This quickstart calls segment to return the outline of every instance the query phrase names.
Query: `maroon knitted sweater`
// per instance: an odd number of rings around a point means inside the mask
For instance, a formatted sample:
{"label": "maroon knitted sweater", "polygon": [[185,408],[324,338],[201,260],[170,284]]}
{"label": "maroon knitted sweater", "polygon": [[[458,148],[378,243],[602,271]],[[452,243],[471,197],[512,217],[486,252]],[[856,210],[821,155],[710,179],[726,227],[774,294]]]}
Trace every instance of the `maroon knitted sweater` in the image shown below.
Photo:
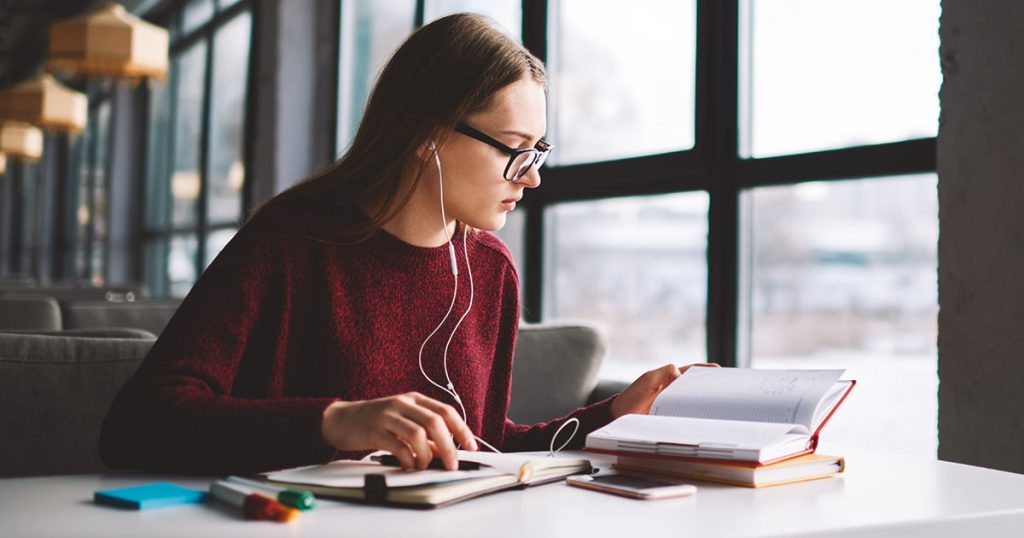
{"label": "maroon knitted sweater", "polygon": [[[293,208],[271,207],[247,223],[201,276],[135,374],[118,395],[102,427],[101,454],[106,465],[183,472],[248,472],[325,462],[336,454],[320,435],[322,412],[334,400],[364,400],[415,391],[454,405],[449,397],[423,379],[416,361],[421,343],[442,318],[451,302],[453,280],[447,247],[416,248],[382,231],[362,243],[346,246],[330,240],[332,231],[347,219],[363,218],[358,211],[341,207]],[[468,424],[475,434],[504,451],[547,450],[552,434],[569,417],[531,426],[514,424],[506,418],[519,311],[517,275],[506,246],[491,233],[471,234],[467,247],[476,291],[472,310],[455,335],[449,353],[449,374],[465,405]],[[459,292],[453,314],[424,350],[424,367],[434,380],[444,380],[441,357],[444,344],[469,300],[469,279],[458,234]],[[581,447],[586,434],[610,421],[609,400],[572,412],[582,423],[570,447]]]}

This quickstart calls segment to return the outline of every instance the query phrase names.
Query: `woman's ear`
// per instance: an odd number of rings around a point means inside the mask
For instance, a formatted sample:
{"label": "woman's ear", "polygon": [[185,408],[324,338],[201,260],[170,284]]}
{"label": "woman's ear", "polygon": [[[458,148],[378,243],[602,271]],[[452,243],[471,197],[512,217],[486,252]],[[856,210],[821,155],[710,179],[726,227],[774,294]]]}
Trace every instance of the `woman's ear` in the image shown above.
{"label": "woman's ear", "polygon": [[432,139],[424,142],[417,150],[417,154],[420,159],[427,159],[433,156],[433,155],[437,150],[436,142]]}

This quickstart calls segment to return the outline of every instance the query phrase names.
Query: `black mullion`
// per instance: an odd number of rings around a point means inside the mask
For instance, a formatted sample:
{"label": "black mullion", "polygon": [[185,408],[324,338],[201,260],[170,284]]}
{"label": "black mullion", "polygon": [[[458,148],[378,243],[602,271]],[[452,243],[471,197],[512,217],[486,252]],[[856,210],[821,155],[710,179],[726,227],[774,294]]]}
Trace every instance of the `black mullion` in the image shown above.
{"label": "black mullion", "polygon": [[543,320],[543,298],[544,294],[543,269],[544,259],[542,250],[544,243],[544,222],[545,204],[536,204],[526,207],[524,232],[525,258],[524,263],[526,278],[526,285],[523,295],[524,304],[523,315],[525,321],[537,323]]}
{"label": "black mullion", "polygon": [[738,146],[738,1],[698,0],[698,91],[708,92],[699,101],[710,106],[699,131],[706,143],[711,175],[708,252],[707,348],[708,360],[726,366],[735,366],[737,362],[736,350],[738,309],[738,237],[739,225],[738,192],[735,175]]}
{"label": "black mullion", "polygon": [[422,27],[425,23],[425,0],[417,0],[416,2],[414,16],[414,29],[418,29]]}
{"label": "black mullion", "polygon": [[197,237],[197,243],[195,263],[196,275],[200,275],[205,267],[206,233],[209,187],[209,150],[212,92],[213,62],[215,42],[215,35],[212,31],[207,37],[202,108],[200,126],[199,170],[200,186],[196,209],[197,213],[196,229]]}
{"label": "black mullion", "polygon": [[[255,73],[258,67],[257,62],[257,47],[255,41],[257,27],[262,23],[262,12],[259,8],[260,3],[256,2],[252,7],[251,13],[250,37],[247,78],[246,82],[245,111],[243,119],[243,151],[244,175],[242,189],[242,210],[241,221],[244,222],[253,206],[254,200],[254,188],[250,180],[252,167],[255,159],[254,148],[256,139],[253,119],[256,115],[256,108]],[[331,134],[332,150],[335,146],[334,135]],[[335,81],[339,78],[335,72]],[[337,117],[336,113],[331,117]]]}
{"label": "black mullion", "polygon": [[[541,322],[543,315],[544,276],[544,214],[549,194],[539,190],[528,193],[524,198],[526,215],[524,230],[524,251],[525,260],[521,261],[525,270],[525,287],[523,295],[524,304],[523,315],[527,322]],[[547,40],[548,36],[548,0],[522,0],[522,37],[524,46],[543,62],[547,64],[548,56]],[[547,178],[557,177],[558,173],[551,174],[553,170],[544,170],[543,175]]]}
{"label": "black mullion", "polygon": [[837,180],[932,172],[936,169],[936,138],[929,138],[891,143],[768,158],[739,160],[736,169],[737,184],[742,188],[796,183],[803,181]]}
{"label": "black mullion", "polygon": [[532,53],[543,62],[547,62],[548,51],[547,42],[548,10],[548,0],[522,0],[522,27],[521,31],[524,46]]}
{"label": "black mullion", "polygon": [[708,168],[693,151],[683,151],[635,158],[559,167],[545,168],[541,174],[546,181],[542,190],[545,198],[573,199],[579,197],[590,197],[593,192],[628,195],[633,193],[702,190],[708,188]]}

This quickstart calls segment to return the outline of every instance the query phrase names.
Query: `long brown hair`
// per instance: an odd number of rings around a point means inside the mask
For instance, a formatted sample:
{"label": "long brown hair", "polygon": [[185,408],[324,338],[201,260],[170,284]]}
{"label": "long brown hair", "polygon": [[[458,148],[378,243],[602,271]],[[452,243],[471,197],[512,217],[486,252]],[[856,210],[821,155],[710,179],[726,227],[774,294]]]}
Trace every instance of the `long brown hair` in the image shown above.
{"label": "long brown hair", "polygon": [[[441,18],[415,31],[392,56],[382,71],[368,100],[362,120],[351,145],[341,158],[264,203],[252,215],[281,202],[331,201],[361,208],[376,207],[380,210],[341,232],[344,242],[358,242],[375,233],[408,203],[428,161],[420,158],[417,150],[430,140],[441,146],[462,118],[487,107],[492,96],[503,88],[526,77],[546,86],[546,74],[541,61],[499,29],[491,19],[477,14],[459,13]],[[415,181],[406,189],[402,189],[402,179],[414,173]]]}

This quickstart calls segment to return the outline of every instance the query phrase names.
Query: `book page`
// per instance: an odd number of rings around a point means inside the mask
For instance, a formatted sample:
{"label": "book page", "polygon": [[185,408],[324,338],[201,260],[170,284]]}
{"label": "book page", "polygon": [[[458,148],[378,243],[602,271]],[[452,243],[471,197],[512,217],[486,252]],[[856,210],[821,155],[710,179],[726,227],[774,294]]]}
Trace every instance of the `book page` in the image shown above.
{"label": "book page", "polygon": [[772,370],[729,368],[709,368],[693,367],[662,391],[652,406],[650,414],[698,418],[800,424],[810,429],[818,404],[835,385],[844,370]]}
{"label": "book page", "polygon": [[363,488],[366,474],[381,474],[385,476],[386,484],[390,487],[406,487],[445,483],[505,474],[493,469],[485,469],[470,471],[422,470],[416,471],[407,471],[397,467],[387,466],[374,462],[346,460],[338,460],[322,465],[317,465],[278,471],[265,474],[267,479],[276,482],[343,488]]}

